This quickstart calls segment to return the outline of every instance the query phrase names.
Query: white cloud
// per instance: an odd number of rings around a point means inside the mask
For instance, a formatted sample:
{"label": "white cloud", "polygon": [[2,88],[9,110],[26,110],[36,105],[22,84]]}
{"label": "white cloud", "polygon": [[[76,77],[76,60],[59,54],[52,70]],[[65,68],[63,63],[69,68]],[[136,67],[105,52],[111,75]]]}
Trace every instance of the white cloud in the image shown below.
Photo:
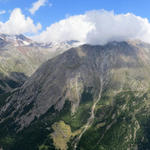
{"label": "white cloud", "polygon": [[59,42],[67,40],[77,40],[81,41],[86,39],[87,33],[91,31],[94,27],[91,23],[86,21],[86,16],[84,15],[80,15],[78,16],[73,16],[66,19],[62,20],[57,23],[53,24],[44,31],[39,35],[35,37],[34,38],[34,39],[39,40],[43,42],[48,42],[55,41]]}
{"label": "white cloud", "polygon": [[1,10],[0,13],[0,15],[2,15],[6,13],[6,11],[5,10]]}
{"label": "white cloud", "polygon": [[30,17],[26,17],[22,14],[21,9],[17,8],[12,11],[8,21],[3,23],[4,22],[0,22],[0,33],[12,34],[31,33],[35,33],[39,30],[41,29],[41,24],[39,23],[36,25],[34,24],[32,19]]}
{"label": "white cloud", "polygon": [[60,42],[70,40],[77,40],[83,42],[81,43],[98,44],[104,44],[111,41],[116,41],[131,40],[138,39],[150,43],[150,24],[148,20],[148,19],[137,16],[131,13],[123,14],[116,14],[112,11],[99,10],[86,12],[85,14],[73,16],[68,16],[68,17],[53,24],[48,27],[43,31],[39,34],[38,32],[41,28],[41,23],[35,24],[33,21],[30,17],[26,17],[23,13],[22,15],[21,9],[17,8],[12,11],[8,20],[9,21],[3,22],[0,21],[0,33],[13,34],[22,34],[26,33],[33,34],[34,32],[35,37],[31,37],[35,40],[42,42],[54,42],[52,41]]}
{"label": "white cloud", "polygon": [[90,31],[87,35],[86,41],[87,43],[96,44],[104,44],[110,41],[114,41],[133,40],[138,39],[146,42],[150,42],[150,24],[147,19],[145,19],[130,13],[124,14],[115,15],[113,11],[110,12],[102,10],[103,11],[93,11],[89,12],[86,14],[87,18],[88,21],[93,23],[95,27],[94,29]]}
{"label": "white cloud", "polygon": [[[35,14],[35,12],[39,10],[40,7],[45,5],[48,0],[39,0],[37,1],[32,4],[32,8],[29,9],[29,11],[31,14]],[[51,3],[48,4],[50,5],[51,4],[52,7],[52,4]]]}
{"label": "white cloud", "polygon": [[123,14],[114,14],[114,12],[112,11],[98,10],[96,11],[89,11],[82,15],[72,16],[53,24],[46,28],[46,30],[44,31],[39,35],[33,37],[33,39],[38,40],[42,42],[49,42],[56,41],[58,42],[68,40],[78,40],[85,43],[96,44],[104,44],[110,41],[114,41],[131,40],[138,39],[146,42],[150,42],[150,25],[149,21],[145,18],[140,17],[135,15],[131,13]]}

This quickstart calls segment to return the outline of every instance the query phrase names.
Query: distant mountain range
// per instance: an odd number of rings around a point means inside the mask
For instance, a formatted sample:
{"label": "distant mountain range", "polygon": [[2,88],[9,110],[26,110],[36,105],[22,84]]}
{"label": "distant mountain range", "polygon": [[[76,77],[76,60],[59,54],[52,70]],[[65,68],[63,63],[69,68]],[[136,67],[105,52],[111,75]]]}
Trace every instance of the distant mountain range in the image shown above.
{"label": "distant mountain range", "polygon": [[0,34],[0,38],[2,42],[3,40],[3,43],[7,44],[11,44],[15,46],[23,46],[30,45],[35,42],[33,42],[33,41],[21,34],[19,35],[14,35]]}
{"label": "distant mountain range", "polygon": [[[20,80],[22,84],[23,83],[25,78],[24,77],[26,76],[26,78],[30,76],[41,64],[47,60],[56,56],[62,53],[68,49],[72,47],[76,46],[80,43],[76,41],[69,41],[58,43],[55,42],[51,43],[39,43],[35,42],[32,40],[21,34],[19,35],[14,35],[0,34],[0,81],[4,83],[3,78],[7,77],[8,78],[14,82],[20,85]],[[0,84],[0,90],[6,90],[10,89],[10,85],[6,84]],[[20,79],[21,76],[24,78],[22,79]],[[24,74],[24,76],[21,75],[19,74]]]}

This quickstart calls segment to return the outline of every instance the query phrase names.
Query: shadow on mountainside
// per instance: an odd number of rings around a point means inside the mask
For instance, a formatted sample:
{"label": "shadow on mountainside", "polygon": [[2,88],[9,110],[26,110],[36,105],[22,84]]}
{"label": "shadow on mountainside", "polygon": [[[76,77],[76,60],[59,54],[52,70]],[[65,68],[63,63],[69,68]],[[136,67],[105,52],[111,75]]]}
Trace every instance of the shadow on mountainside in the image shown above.
{"label": "shadow on mountainside", "polygon": [[9,76],[4,76],[1,72],[0,75],[0,95],[8,92],[12,90],[13,89],[20,87],[27,79],[28,78],[24,73],[16,72],[11,72]]}

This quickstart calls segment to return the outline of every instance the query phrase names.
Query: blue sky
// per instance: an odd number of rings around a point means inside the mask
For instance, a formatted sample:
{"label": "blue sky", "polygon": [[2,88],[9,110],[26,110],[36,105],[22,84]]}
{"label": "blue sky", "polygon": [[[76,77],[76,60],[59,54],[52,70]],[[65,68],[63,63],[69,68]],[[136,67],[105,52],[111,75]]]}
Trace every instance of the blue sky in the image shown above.
{"label": "blue sky", "polygon": [[45,27],[66,17],[66,15],[74,15],[81,14],[89,10],[101,9],[110,10],[114,10],[115,13],[125,13],[130,12],[142,17],[147,17],[150,21],[150,15],[149,11],[150,1],[148,0],[49,0],[47,1],[53,5],[50,7],[47,2],[47,4],[39,9],[34,15],[31,15],[28,11],[29,8],[31,8],[33,2],[37,1],[35,0],[0,0],[0,11],[5,10],[6,10],[6,14],[0,16],[0,20],[2,21],[6,21],[8,19],[10,11],[11,11],[15,8],[21,8],[22,12],[26,15],[31,17],[35,22],[40,22],[42,25],[44,30]]}
{"label": "blue sky", "polygon": [[97,44],[104,44],[112,40],[120,41],[121,40],[130,40],[136,39],[144,41],[150,43],[150,15],[149,11],[150,1],[148,0],[0,0],[0,33],[11,34],[24,34],[35,40],[42,42],[54,42],[52,41],[60,42],[64,40],[78,40],[84,43]]}

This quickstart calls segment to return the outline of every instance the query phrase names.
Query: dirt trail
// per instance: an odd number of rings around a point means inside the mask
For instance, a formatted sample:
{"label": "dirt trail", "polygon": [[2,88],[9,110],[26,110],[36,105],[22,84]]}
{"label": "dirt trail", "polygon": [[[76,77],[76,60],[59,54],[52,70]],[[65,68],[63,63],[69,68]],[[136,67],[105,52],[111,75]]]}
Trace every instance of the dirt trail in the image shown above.
{"label": "dirt trail", "polygon": [[93,123],[95,116],[95,109],[97,104],[101,98],[101,96],[103,85],[103,79],[100,79],[100,88],[98,98],[95,100],[93,105],[91,109],[91,114],[87,121],[87,123],[81,128],[83,128],[79,136],[75,139],[74,144],[74,150],[78,149],[77,148],[77,146],[82,136]]}

